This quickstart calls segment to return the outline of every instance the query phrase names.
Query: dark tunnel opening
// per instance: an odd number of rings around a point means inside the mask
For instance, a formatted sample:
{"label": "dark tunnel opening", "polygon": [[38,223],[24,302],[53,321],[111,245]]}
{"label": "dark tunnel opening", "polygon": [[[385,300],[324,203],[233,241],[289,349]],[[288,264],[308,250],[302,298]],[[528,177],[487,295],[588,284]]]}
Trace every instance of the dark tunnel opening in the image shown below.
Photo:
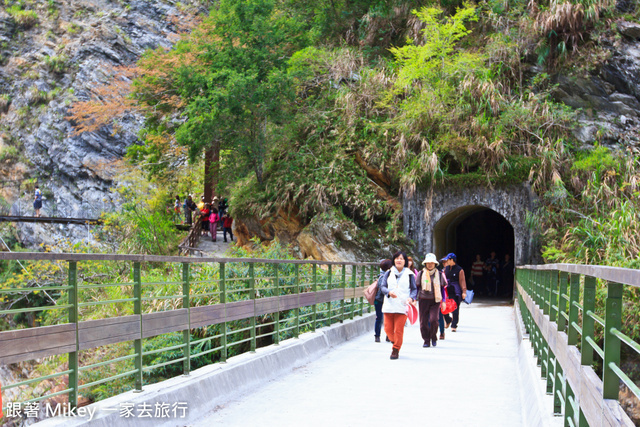
{"label": "dark tunnel opening", "polygon": [[[508,298],[512,298],[513,292],[514,251],[515,247],[514,230],[512,226],[503,216],[492,210],[481,206],[467,206],[451,212],[438,221],[435,228],[435,247],[439,257],[453,251],[457,256],[458,263],[464,270],[469,288],[474,290],[478,296],[486,296]],[[472,285],[472,264],[476,259],[476,255],[480,255],[480,259],[484,265],[493,250],[496,254],[495,258],[499,261],[492,263],[488,263],[488,269],[482,269],[482,276],[474,276]],[[509,256],[510,261],[506,262],[505,254]]]}

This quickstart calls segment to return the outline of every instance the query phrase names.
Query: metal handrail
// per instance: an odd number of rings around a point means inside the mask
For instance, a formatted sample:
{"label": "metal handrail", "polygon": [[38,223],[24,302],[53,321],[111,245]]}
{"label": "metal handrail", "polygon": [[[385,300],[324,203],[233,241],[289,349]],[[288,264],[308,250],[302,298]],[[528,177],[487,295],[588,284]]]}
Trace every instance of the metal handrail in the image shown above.
{"label": "metal handrail", "polygon": [[[634,425],[618,405],[614,409],[610,402],[618,399],[620,381],[626,384],[633,393],[640,399],[640,388],[636,387],[621,369],[621,343],[640,353],[640,345],[621,333],[623,285],[640,287],[640,270],[602,266],[563,264],[550,264],[517,267],[517,286],[519,307],[536,355],[542,368],[543,377],[547,379],[547,389],[554,397],[554,409],[564,408],[565,425],[599,425],[603,424]],[[602,307],[596,303],[596,289],[598,279],[607,286],[607,296]],[[597,376],[594,370],[594,352],[602,362],[602,380],[594,380]],[[599,345],[595,325],[602,325],[604,332],[604,345]],[[594,397],[600,394],[600,400],[594,402]],[[579,402],[574,409],[572,402]],[[591,402],[586,407],[582,402]],[[576,363],[582,369],[576,370]],[[600,316],[596,312],[605,314]]]}
{"label": "metal handrail", "polygon": [[[190,359],[217,351],[222,362],[226,360],[229,348],[248,345],[250,351],[255,351],[258,339],[271,338],[276,345],[283,339],[327,325],[370,312],[370,307],[364,305],[362,292],[355,292],[377,277],[378,263],[283,260],[243,258],[201,258],[136,255],[41,253],[0,253],[0,259],[24,261],[68,262],[67,285],[56,288],[64,292],[67,304],[0,311],[0,315],[60,309],[67,313],[68,322],[54,327],[54,334],[66,334],[64,351],[56,348],[64,345],[51,338],[54,343],[42,349],[26,348],[17,356],[13,350],[7,353],[14,361],[19,358],[23,361],[32,359],[34,354],[56,355],[68,352],[69,336],[75,329],[75,351],[68,353],[68,370],[54,376],[67,375],[69,400],[72,406],[77,405],[79,391],[112,381],[129,378],[140,391],[145,383],[143,373],[174,364],[182,364],[184,374],[191,370]],[[187,323],[170,330],[182,334],[182,340],[144,350],[143,343],[167,332],[164,321],[157,322],[160,332],[149,335],[144,325],[164,313],[156,308],[145,313],[142,306],[172,300],[171,306],[184,311]],[[226,315],[235,303],[255,300],[251,313],[239,312],[242,316],[220,321],[212,316],[209,325],[220,325],[209,337],[191,341],[191,330],[208,325],[199,320],[192,326],[193,311],[223,305],[222,312]],[[96,262],[130,262],[132,282],[116,277],[109,283],[80,284],[79,269],[83,262],[90,262],[92,266]],[[79,352],[88,348],[132,341],[133,353],[81,367]],[[179,267],[178,280],[171,276],[162,282],[152,275],[146,283],[142,277],[142,266],[146,263],[164,263]],[[120,304],[120,318],[115,317],[81,321],[80,316],[86,310],[98,311],[104,304]],[[42,334],[52,332],[41,327],[27,329],[29,335],[19,331],[0,332],[0,349],[4,339],[23,339],[40,329]],[[149,366],[145,365],[143,357],[171,351],[178,353],[174,359]],[[92,375],[92,369],[108,365],[113,369],[107,377],[92,381],[81,380],[80,375]],[[93,337],[87,328],[116,329],[120,321],[124,325],[122,330],[106,338]],[[191,354],[194,346],[208,340],[217,348]],[[263,325],[258,322],[266,313],[255,308],[262,302],[269,299],[266,314],[270,314]],[[119,289],[117,300],[104,294],[102,289]],[[327,301],[326,290],[340,290],[342,294]],[[307,294],[314,294],[310,304],[300,301]],[[138,336],[132,336],[131,325],[139,324]],[[30,379],[29,384],[40,382],[50,376]],[[39,396],[36,401],[44,400],[58,394]],[[298,295],[296,304],[292,305],[290,297]],[[9,360],[0,352],[0,362]],[[129,362],[118,370],[115,364]],[[326,271],[319,269],[317,265],[326,265]],[[19,290],[29,289],[20,284]],[[289,312],[290,318],[280,316]],[[3,389],[13,387],[4,383]],[[195,269],[200,264],[207,268]],[[132,371],[131,359],[135,366]]]}

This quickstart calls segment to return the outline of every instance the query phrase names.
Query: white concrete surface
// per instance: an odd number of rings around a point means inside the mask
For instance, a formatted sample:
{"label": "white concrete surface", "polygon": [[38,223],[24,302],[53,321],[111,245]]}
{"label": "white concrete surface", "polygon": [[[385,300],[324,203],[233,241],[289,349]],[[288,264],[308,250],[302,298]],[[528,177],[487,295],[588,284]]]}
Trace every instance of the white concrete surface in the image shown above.
{"label": "white concrete surface", "polygon": [[434,348],[423,348],[417,324],[406,328],[404,343],[398,360],[390,360],[391,344],[375,343],[371,332],[336,348],[325,356],[223,404],[214,405],[193,425],[202,427],[219,426],[398,426],[526,426],[518,370],[518,347],[513,306],[507,305],[484,304],[480,302],[471,306],[463,305],[458,332],[447,330],[445,339]]}

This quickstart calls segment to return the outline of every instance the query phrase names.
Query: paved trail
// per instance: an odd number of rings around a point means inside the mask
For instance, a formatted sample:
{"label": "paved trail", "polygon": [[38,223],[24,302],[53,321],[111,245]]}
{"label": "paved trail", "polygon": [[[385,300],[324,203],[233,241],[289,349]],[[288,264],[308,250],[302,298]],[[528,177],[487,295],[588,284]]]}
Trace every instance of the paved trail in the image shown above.
{"label": "paved trail", "polygon": [[405,329],[405,341],[398,360],[389,360],[391,345],[387,343],[374,343],[373,333],[358,338],[338,347],[325,356],[286,375],[205,414],[197,425],[202,427],[221,426],[412,426],[525,426],[521,408],[522,397],[517,369],[517,340],[512,306],[484,303],[462,306],[458,332],[447,331],[445,340],[438,342],[437,348],[423,348],[417,323]]}

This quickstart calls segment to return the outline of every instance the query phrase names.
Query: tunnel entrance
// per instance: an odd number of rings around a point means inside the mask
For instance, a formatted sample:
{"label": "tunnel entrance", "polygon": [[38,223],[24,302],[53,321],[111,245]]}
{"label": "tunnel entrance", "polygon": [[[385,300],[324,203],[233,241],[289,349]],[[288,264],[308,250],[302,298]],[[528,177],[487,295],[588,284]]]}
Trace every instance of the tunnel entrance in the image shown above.
{"label": "tunnel entrance", "polygon": [[[441,257],[451,252],[456,253],[458,264],[464,269],[468,284],[471,280],[471,267],[478,253],[483,264],[490,257],[490,253],[494,251],[499,262],[495,270],[484,270],[481,278],[476,277],[475,284],[469,287],[474,290],[480,295],[504,297],[511,298],[513,294],[513,277],[515,240],[513,227],[503,216],[491,209],[481,206],[465,206],[450,212],[441,218],[436,224],[434,230],[434,243],[436,254]],[[506,264],[505,255],[509,255],[510,263]]]}

